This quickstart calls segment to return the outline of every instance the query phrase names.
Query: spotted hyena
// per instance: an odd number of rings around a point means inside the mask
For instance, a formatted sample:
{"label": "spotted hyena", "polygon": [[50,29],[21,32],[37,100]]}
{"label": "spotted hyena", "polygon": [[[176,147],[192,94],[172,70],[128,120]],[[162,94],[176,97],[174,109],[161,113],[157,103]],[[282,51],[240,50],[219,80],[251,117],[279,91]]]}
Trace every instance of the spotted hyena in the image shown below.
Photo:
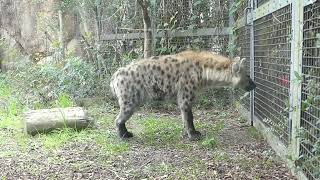
{"label": "spotted hyena", "polygon": [[148,100],[162,100],[176,98],[180,109],[182,118],[184,122],[185,134],[192,140],[197,140],[201,136],[200,132],[196,131],[193,122],[192,103],[195,97],[196,90],[206,87],[216,88],[229,86],[242,88],[247,91],[251,91],[255,88],[255,84],[246,73],[243,63],[244,59],[237,58],[233,59],[220,55],[204,51],[193,51],[189,50],[177,54],[153,57],[134,62],[124,67],[119,68],[112,77],[110,85],[113,94],[118,98],[118,102],[120,107],[120,111],[115,120],[118,134],[121,138],[128,138],[134,135],[126,129],[125,123],[133,114],[138,107]]}

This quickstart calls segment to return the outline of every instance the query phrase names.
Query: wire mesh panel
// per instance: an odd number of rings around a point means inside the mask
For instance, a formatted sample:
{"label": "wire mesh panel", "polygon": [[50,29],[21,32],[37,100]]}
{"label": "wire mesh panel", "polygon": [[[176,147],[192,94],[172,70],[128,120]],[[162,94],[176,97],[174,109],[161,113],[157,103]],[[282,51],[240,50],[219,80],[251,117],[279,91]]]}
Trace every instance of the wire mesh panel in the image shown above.
{"label": "wire mesh panel", "polygon": [[228,42],[228,36],[222,35],[208,35],[204,36],[200,36],[178,37],[166,37],[158,38],[156,44],[156,54],[160,55],[164,54],[168,54],[172,52],[179,52],[188,48],[207,50],[218,53],[225,54],[227,50]]}
{"label": "wire mesh panel", "polygon": [[157,2],[157,10],[155,14],[157,15],[156,20],[157,27],[161,27],[167,29],[172,29],[173,27],[176,29],[187,29],[215,27],[219,26],[222,27],[228,26],[228,13],[228,1],[222,0],[205,0],[201,1],[179,0],[161,0]]}
{"label": "wire mesh panel", "polygon": [[254,53],[255,57],[254,66],[254,74],[257,87],[255,93],[255,110],[256,116],[264,122],[276,136],[277,135],[287,146],[289,142],[288,110],[289,95],[290,65],[290,52],[291,46],[290,42],[291,24],[291,6],[287,6],[259,19],[254,22]]}
{"label": "wire mesh panel", "polygon": [[270,0],[256,0],[257,7],[258,7],[265,3],[269,1]]}
{"label": "wire mesh panel", "polygon": [[[250,71],[250,30],[248,27],[244,26],[236,30],[236,42],[237,52],[237,56],[239,56],[242,58],[246,58],[245,64],[248,75]],[[250,98],[248,95],[247,97],[241,100],[241,102],[246,109],[249,110],[250,104]],[[246,92],[243,90],[239,90],[239,95],[242,95]]]}
{"label": "wire mesh panel", "polygon": [[[194,49],[203,49],[225,53],[228,41],[228,37],[224,35],[221,36],[217,35],[210,35],[210,33],[205,33],[205,35],[195,35],[199,30],[203,30],[203,33],[211,28],[224,27],[228,27],[228,2],[223,0],[207,0],[201,1],[177,0],[162,0],[157,2],[156,18],[155,16],[156,22],[157,32],[161,32],[165,35],[157,39],[156,44],[156,54],[169,54],[173,52],[178,52],[187,48],[190,47]],[[191,33],[190,36],[176,36],[174,33],[181,30],[185,30],[194,32],[194,34]]]}
{"label": "wire mesh panel", "polygon": [[303,74],[302,91],[301,119],[302,141],[300,145],[300,155],[304,170],[306,174],[309,179],[320,179],[320,18],[319,20],[320,12],[320,5],[319,1],[315,3],[305,7],[304,10],[304,26],[303,59],[302,70]]}

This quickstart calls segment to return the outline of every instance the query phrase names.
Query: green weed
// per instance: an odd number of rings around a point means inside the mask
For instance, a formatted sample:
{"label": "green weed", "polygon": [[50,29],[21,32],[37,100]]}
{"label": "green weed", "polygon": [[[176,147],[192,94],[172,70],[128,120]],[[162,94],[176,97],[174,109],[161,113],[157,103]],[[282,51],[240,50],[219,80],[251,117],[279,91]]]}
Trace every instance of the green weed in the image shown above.
{"label": "green weed", "polygon": [[254,127],[250,127],[247,129],[247,134],[248,132],[249,136],[257,140],[259,140],[263,139],[263,135]]}
{"label": "green weed", "polygon": [[56,101],[56,106],[62,108],[71,107],[73,106],[73,102],[70,96],[64,93],[62,93],[62,95],[61,93]]}
{"label": "green weed", "polygon": [[203,148],[212,149],[214,149],[218,147],[220,142],[219,142],[217,137],[218,137],[219,132],[225,127],[225,125],[224,121],[219,121],[219,122],[213,125],[211,124],[201,124],[199,129],[203,129],[206,131],[207,131],[206,137],[201,141],[199,145]]}

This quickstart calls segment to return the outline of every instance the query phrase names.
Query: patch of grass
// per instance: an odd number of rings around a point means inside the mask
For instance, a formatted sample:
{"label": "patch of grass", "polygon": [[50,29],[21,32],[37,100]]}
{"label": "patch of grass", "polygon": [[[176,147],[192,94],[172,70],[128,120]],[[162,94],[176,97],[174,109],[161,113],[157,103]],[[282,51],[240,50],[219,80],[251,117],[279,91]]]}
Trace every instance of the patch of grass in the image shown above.
{"label": "patch of grass", "polygon": [[1,133],[0,136],[1,143],[0,144],[4,145],[8,143],[9,142],[16,142],[24,151],[27,147],[28,138],[26,137],[22,131],[23,127],[22,118],[23,107],[16,97],[14,95],[10,86],[8,82],[7,82],[4,77],[0,82],[0,129],[8,129],[13,130],[13,131]]}
{"label": "patch of grass", "polygon": [[62,93],[62,95],[61,93],[56,101],[56,106],[59,107],[64,108],[68,107],[72,107],[73,106],[73,102],[70,96],[66,94]]}
{"label": "patch of grass", "polygon": [[115,155],[113,154],[117,154],[125,152],[129,150],[129,146],[128,143],[120,140],[117,140],[116,137],[112,138],[102,134],[98,134],[95,138],[96,143],[101,146],[101,147],[105,153]]}
{"label": "patch of grass", "polygon": [[263,135],[254,127],[249,127],[247,130],[248,135],[253,138],[257,140],[262,140],[263,139]]}
{"label": "patch of grass", "polygon": [[0,132],[0,147],[6,144],[7,144],[7,137],[3,134]]}
{"label": "patch of grass", "polygon": [[149,166],[145,169],[151,173],[154,173],[158,175],[159,177],[159,175],[168,174],[173,171],[175,167],[173,165],[163,162],[161,162],[161,163],[150,166]]}
{"label": "patch of grass", "polygon": [[50,164],[59,164],[63,162],[63,159],[61,157],[55,156],[51,156],[53,157],[48,157],[47,159]]}
{"label": "patch of grass", "polygon": [[102,151],[107,154],[116,154],[121,153],[126,151],[130,148],[129,147],[128,143],[117,140],[116,137],[111,136],[107,134],[99,132],[100,131],[96,130],[87,129],[79,131],[72,129],[68,128],[64,128],[64,129],[54,131],[48,134],[42,134],[41,133],[40,138],[44,147],[48,150],[56,150],[71,142],[77,141],[77,143],[84,143],[89,141],[93,141],[94,142],[101,147]]}
{"label": "patch of grass", "polygon": [[214,124],[201,124],[199,129],[203,129],[203,130],[207,131],[206,137],[200,142],[200,146],[203,148],[210,149],[214,149],[218,147],[220,143],[217,138],[219,133],[225,126],[225,125],[224,121],[219,121],[218,123]]}
{"label": "patch of grass", "polygon": [[75,138],[80,136],[84,133],[80,131],[79,132],[73,129],[69,128],[63,128],[63,129],[52,131],[51,133],[45,134],[40,134],[39,136],[42,143],[45,148],[49,150],[55,150],[59,148],[68,142],[75,139]]}
{"label": "patch of grass", "polygon": [[268,159],[263,161],[263,165],[267,168],[271,168],[273,166],[274,162],[272,159],[268,158]]}
{"label": "patch of grass", "polygon": [[20,119],[18,119],[18,117],[2,116],[0,114],[0,117],[2,117],[4,118],[0,120],[0,129],[5,129],[3,128],[10,129],[20,129],[24,126],[23,125]]}
{"label": "patch of grass", "polygon": [[215,153],[213,159],[217,161],[220,161],[225,162],[230,160],[231,159],[229,155],[227,155],[229,154],[223,151],[218,151],[216,152]]}
{"label": "patch of grass", "polygon": [[191,164],[189,166],[180,168],[176,168],[177,172],[175,172],[173,178],[176,179],[184,179],[188,180],[191,179],[197,180],[195,179],[200,179],[201,174],[204,172],[205,166],[202,160],[201,160],[197,158],[193,157],[191,158],[196,158],[187,164]]}
{"label": "patch of grass", "polygon": [[216,148],[219,142],[218,141],[215,137],[210,137],[212,138],[208,138],[204,139],[201,143],[201,146],[209,149],[212,149]]}
{"label": "patch of grass", "polygon": [[241,155],[237,155],[239,156],[236,156],[235,160],[238,165],[239,163],[240,168],[244,170],[248,170],[255,166],[256,163],[258,163],[252,160],[247,157]]}
{"label": "patch of grass", "polygon": [[161,118],[153,116],[149,116],[142,121],[142,132],[141,136],[144,142],[151,145],[175,145],[180,141],[182,129],[180,121],[175,120],[166,118]]}
{"label": "patch of grass", "polygon": [[248,120],[242,117],[239,117],[238,119],[241,124],[249,123],[248,122]]}
{"label": "patch of grass", "polygon": [[0,157],[3,158],[14,157],[16,154],[16,152],[11,150],[9,151],[0,151]]}

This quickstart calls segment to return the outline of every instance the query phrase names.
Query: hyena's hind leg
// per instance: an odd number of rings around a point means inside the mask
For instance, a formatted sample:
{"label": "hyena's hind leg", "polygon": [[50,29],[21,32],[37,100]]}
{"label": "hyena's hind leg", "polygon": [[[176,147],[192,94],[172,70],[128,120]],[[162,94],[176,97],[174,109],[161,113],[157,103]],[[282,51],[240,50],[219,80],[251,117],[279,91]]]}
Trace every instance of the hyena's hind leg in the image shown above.
{"label": "hyena's hind leg", "polygon": [[121,138],[128,138],[133,137],[133,134],[127,130],[126,126],[125,124],[128,119],[132,116],[134,112],[134,108],[122,107],[120,105],[120,110],[118,115],[117,116],[115,121],[118,135]]}

